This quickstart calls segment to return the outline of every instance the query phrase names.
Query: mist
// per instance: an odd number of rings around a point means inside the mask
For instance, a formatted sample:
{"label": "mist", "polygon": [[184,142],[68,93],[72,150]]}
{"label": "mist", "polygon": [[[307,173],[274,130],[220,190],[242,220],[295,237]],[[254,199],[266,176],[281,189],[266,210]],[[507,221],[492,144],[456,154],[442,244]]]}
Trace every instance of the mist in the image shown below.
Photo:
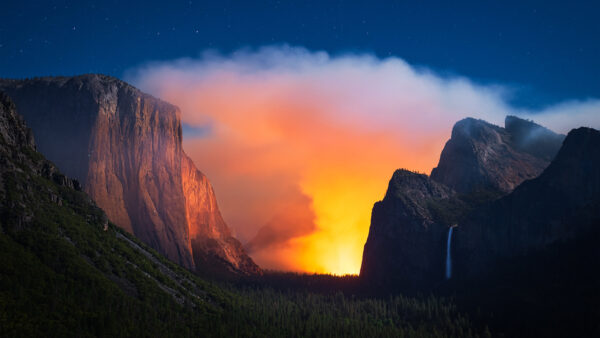
{"label": "mist", "polygon": [[399,167],[429,173],[434,166],[455,122],[466,117],[480,118],[501,126],[507,114],[530,119],[562,134],[581,125],[600,128],[600,101],[596,99],[563,102],[534,111],[510,106],[511,95],[519,95],[518,90],[502,84],[481,84],[460,76],[442,76],[427,68],[414,66],[397,57],[379,58],[367,53],[349,53],[336,55],[289,46],[271,46],[255,50],[241,50],[228,55],[207,51],[197,58],[148,63],[128,72],[127,79],[143,90],[180,107],[186,128],[202,132],[187,133],[184,139],[184,149],[213,184],[222,214],[233,232],[246,246],[251,256],[264,268],[327,273],[358,273],[369,226],[372,204],[383,197],[393,171]]}

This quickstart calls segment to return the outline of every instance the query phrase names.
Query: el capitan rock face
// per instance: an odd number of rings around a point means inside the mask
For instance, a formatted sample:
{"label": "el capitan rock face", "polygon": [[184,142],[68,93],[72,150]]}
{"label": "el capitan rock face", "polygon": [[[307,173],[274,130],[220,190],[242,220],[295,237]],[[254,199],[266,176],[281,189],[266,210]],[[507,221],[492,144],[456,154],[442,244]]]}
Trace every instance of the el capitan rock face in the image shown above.
{"label": "el capitan rock face", "polygon": [[469,118],[457,122],[452,131],[452,135],[442,151],[438,165],[431,173],[431,178],[452,188],[461,193],[467,193],[477,190],[496,190],[507,194],[524,181],[538,176],[548,165],[560,147],[565,136],[556,134],[551,131],[536,124],[513,116],[508,116],[505,121],[505,129],[480,120]]}
{"label": "el capitan rock face", "polygon": [[197,169],[192,160],[184,154],[181,162],[182,168],[182,180],[185,199],[186,216],[189,226],[190,249],[194,256],[195,264],[198,270],[207,270],[211,272],[222,273],[241,271],[250,274],[261,274],[260,269],[245,252],[240,242],[232,236],[220,213],[213,189],[206,176]]}
{"label": "el capitan rock face", "polygon": [[84,189],[108,215],[110,219],[171,259],[189,268],[195,268],[195,256],[201,258],[202,252],[195,253],[191,242],[203,236],[222,239],[208,250],[232,266],[236,272],[253,273],[259,270],[231,235],[221,217],[210,184],[183,152],[180,113],[177,107],[146,94],[120,80],[102,75],[85,75],[74,77],[55,77],[30,80],[0,80],[0,86],[15,102],[18,110],[35,133],[40,151],[69,176],[77,178],[82,184]]}

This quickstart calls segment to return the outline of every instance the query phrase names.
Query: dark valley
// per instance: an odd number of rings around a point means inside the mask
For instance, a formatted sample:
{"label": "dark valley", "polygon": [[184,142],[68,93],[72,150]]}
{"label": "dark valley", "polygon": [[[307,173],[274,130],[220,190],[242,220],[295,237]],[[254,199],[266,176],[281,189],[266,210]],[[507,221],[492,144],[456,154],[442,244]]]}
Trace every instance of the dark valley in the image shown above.
{"label": "dark valley", "polygon": [[0,8],[0,337],[292,337],[507,338],[517,337],[600,338],[600,58],[600,2],[596,1],[298,1],[96,1],[86,0],[36,1],[2,1]]}
{"label": "dark valley", "polygon": [[253,262],[222,219],[211,184],[182,149],[182,132],[179,108],[144,93],[122,81],[101,74],[83,76],[0,81],[1,99],[1,270],[0,332],[4,336],[370,336],[450,337],[523,336],[593,336],[600,333],[598,284],[600,205],[600,131],[579,127],[562,136],[530,121],[508,115],[504,128],[471,118],[458,121],[430,176],[404,169],[394,172],[384,199],[374,205],[360,275],[343,277],[264,271]]}

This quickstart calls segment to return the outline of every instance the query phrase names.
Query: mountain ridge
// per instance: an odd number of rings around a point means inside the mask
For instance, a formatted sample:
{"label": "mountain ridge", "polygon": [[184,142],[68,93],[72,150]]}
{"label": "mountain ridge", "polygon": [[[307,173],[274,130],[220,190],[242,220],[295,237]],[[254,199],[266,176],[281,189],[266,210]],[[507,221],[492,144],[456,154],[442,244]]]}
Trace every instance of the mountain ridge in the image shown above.
{"label": "mountain ridge", "polygon": [[539,175],[552,159],[560,147],[564,137],[532,122],[521,119],[514,116],[507,116],[505,120],[505,128],[499,127],[482,120],[471,118],[466,118],[457,122],[453,127],[451,137],[444,146],[437,167],[432,169],[430,177],[435,180],[448,186],[461,193],[467,193],[480,189],[491,189],[506,193],[511,191],[525,180],[533,178]]}
{"label": "mountain ridge", "polygon": [[[399,169],[394,173],[384,199],[374,205],[369,234],[364,250],[360,277],[365,283],[407,292],[434,290],[444,284],[444,269],[448,253],[452,253],[453,278],[472,278],[477,274],[493,267],[496,261],[538,251],[555,242],[580,236],[600,220],[594,205],[600,207],[600,178],[596,177],[600,163],[594,147],[600,148],[596,130],[585,128],[574,129],[564,138],[530,121],[508,116],[506,120],[507,129],[492,125],[484,121],[469,118],[457,122],[440,158],[440,163],[430,177]],[[454,228],[452,240],[448,240],[450,227]],[[482,175],[473,174],[468,168],[473,168]],[[558,140],[562,143],[559,149],[555,149]],[[504,161],[504,167],[493,166]],[[574,221],[579,227],[568,227]],[[445,191],[443,195],[432,192]],[[534,131],[535,137],[527,138]],[[562,221],[570,218],[571,223]],[[447,245],[453,245],[449,251]]]}
{"label": "mountain ridge", "polygon": [[[213,255],[218,257],[224,271],[246,274],[261,273],[259,269],[231,235],[221,216],[210,184],[185,153],[182,147],[181,113],[176,106],[155,98],[118,79],[106,75],[88,74],[74,77],[47,77],[28,80],[0,80],[0,89],[8,93],[16,103],[17,109],[37,135],[40,151],[53,161],[70,176],[78,179],[87,193],[104,209],[113,221],[171,259],[186,267],[196,269],[195,257],[211,260]],[[205,242],[195,241],[189,234],[215,239],[209,247],[201,247]],[[194,208],[213,215],[201,217],[189,212]],[[184,185],[196,187],[184,192]],[[197,201],[205,201],[211,205],[199,205]],[[198,196],[185,196],[191,192]]]}
{"label": "mountain ridge", "polygon": [[528,254],[556,242],[569,240],[584,235],[600,224],[600,177],[598,168],[600,168],[600,132],[594,129],[582,127],[570,131],[564,141],[563,145],[554,159],[541,175],[518,186],[514,191],[479,210],[457,228],[455,240],[456,266],[459,274],[470,275],[483,271],[489,263],[501,258]]}

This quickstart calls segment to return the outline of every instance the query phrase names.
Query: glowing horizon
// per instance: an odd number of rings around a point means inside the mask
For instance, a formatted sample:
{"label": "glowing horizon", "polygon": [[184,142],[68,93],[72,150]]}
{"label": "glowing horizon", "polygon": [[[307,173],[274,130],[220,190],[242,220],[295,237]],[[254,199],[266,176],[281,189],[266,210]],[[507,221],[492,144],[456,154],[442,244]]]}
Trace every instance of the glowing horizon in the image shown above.
{"label": "glowing horizon", "polygon": [[598,125],[598,101],[562,103],[540,112],[519,111],[506,103],[506,89],[499,86],[481,86],[460,77],[444,78],[424,69],[416,69],[398,58],[378,59],[368,55],[346,55],[331,57],[326,53],[284,46],[235,53],[227,58],[208,54],[199,60],[184,60],[147,66],[138,70],[133,81],[142,88],[180,107],[183,122],[190,126],[201,128],[203,133],[184,139],[184,149],[213,184],[222,214],[235,235],[244,243],[252,241],[251,257],[262,267],[269,269],[338,274],[359,274],[362,257],[362,250],[368,234],[372,205],[384,197],[389,179],[398,167],[428,173],[434,167],[456,121],[469,116],[500,124],[508,113],[532,118],[562,133],[584,120]]}

